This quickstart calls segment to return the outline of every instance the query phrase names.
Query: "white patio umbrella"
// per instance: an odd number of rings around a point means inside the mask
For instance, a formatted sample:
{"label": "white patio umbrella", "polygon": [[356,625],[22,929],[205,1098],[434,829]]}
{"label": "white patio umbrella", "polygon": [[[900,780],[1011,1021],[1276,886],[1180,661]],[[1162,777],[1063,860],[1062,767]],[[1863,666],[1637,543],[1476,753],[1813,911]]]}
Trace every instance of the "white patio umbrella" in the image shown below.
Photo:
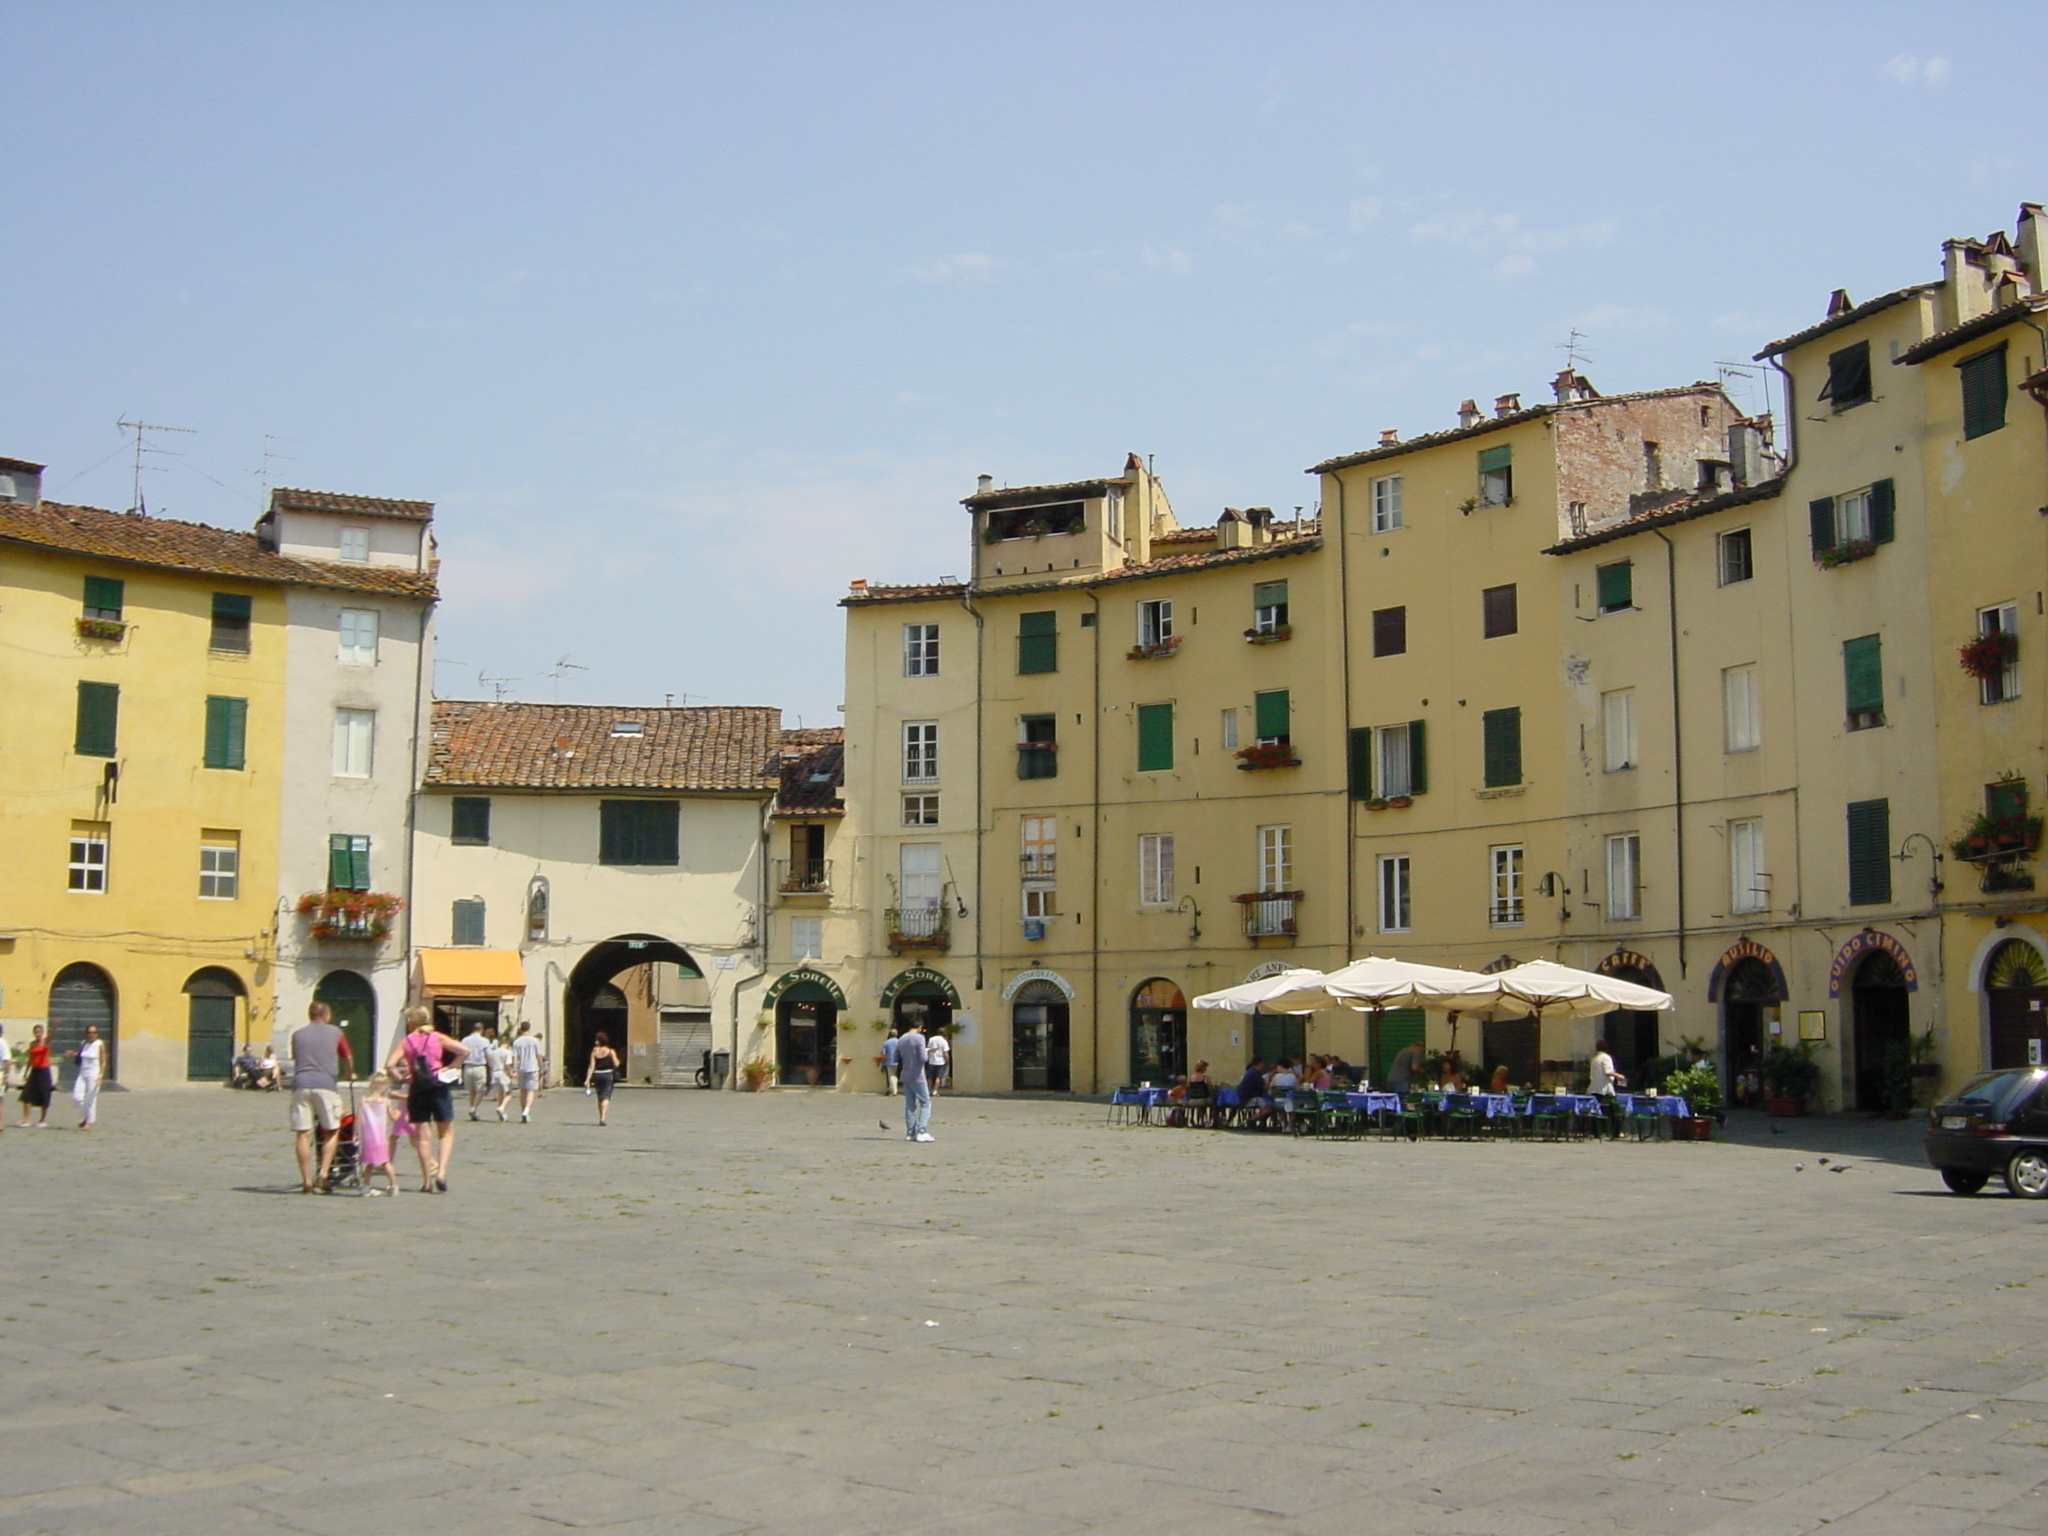
{"label": "white patio umbrella", "polygon": [[1297,1007],[1327,1006],[1334,1003],[1361,1011],[1447,1006],[1438,1000],[1463,993],[1488,979],[1478,973],[1382,957],[1366,957],[1331,972],[1321,980],[1319,989],[1328,1001],[1320,1004],[1301,1001]]}
{"label": "white patio umbrella", "polygon": [[1471,985],[1436,1004],[1469,1017],[1502,1018],[1534,1016],[1541,1018],[1583,1018],[1615,1010],[1654,1011],[1671,1009],[1675,1004],[1672,995],[1643,985],[1538,959],[1496,973],[1473,976]]}
{"label": "white patio umbrella", "polygon": [[1271,998],[1303,994],[1323,981],[1325,973],[1307,968],[1294,968],[1195,997],[1191,1006],[1200,1009],[1211,1009],[1247,1014],[1308,1011],[1312,1008],[1330,1006],[1327,998],[1298,1007],[1278,1008],[1266,1006]]}

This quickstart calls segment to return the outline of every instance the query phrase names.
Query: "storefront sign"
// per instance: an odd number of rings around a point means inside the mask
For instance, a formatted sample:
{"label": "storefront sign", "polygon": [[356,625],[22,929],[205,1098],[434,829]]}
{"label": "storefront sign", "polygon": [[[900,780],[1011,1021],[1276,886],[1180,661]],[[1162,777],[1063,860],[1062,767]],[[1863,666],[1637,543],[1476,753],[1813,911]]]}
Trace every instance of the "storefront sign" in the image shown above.
{"label": "storefront sign", "polygon": [[1886,953],[1897,965],[1907,991],[1917,990],[1917,974],[1909,955],[1899,941],[1887,934],[1866,928],[1846,942],[1835,956],[1830,968],[1828,994],[1831,999],[1839,997],[1844,981],[1860,957],[1874,951]]}

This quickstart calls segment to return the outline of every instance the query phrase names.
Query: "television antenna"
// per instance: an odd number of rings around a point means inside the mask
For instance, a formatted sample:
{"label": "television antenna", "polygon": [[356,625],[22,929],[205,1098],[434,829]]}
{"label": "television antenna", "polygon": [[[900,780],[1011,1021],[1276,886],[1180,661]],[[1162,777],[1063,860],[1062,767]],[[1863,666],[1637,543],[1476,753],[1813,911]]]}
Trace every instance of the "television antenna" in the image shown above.
{"label": "television antenna", "polygon": [[272,485],[270,469],[272,460],[296,463],[296,457],[275,452],[270,445],[277,442],[298,442],[299,440],[273,434],[265,433],[263,437],[263,446],[259,468],[250,472],[257,478],[267,494]]}
{"label": "television antenna", "polygon": [[560,683],[565,673],[572,671],[589,671],[588,667],[574,663],[566,655],[557,660],[553,669],[545,674],[554,681],[553,702],[559,703]]}
{"label": "television antenna", "polygon": [[1552,344],[1567,352],[1567,366],[1575,373],[1590,363],[1591,359],[1583,350],[1582,346],[1585,336],[1578,328],[1572,327],[1567,342]]}
{"label": "television antenna", "polygon": [[502,701],[510,690],[510,686],[522,680],[516,677],[488,677],[483,670],[479,668],[478,679],[480,688],[490,688],[494,701]]}
{"label": "television antenna", "polygon": [[144,452],[177,456],[174,451],[147,443],[144,434],[148,432],[175,432],[196,436],[196,430],[161,424],[152,424],[124,417],[117,421],[117,429],[134,432],[132,501],[129,511],[147,516],[148,512],[143,496],[141,476],[145,467],[162,473],[164,466],[144,465]]}

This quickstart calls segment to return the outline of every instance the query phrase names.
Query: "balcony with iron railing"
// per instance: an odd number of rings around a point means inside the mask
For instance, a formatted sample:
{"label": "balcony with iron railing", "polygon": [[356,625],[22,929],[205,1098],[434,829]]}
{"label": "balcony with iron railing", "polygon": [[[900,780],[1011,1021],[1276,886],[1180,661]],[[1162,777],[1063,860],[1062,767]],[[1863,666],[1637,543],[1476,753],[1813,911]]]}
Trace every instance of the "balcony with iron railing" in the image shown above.
{"label": "balcony with iron railing", "polygon": [[945,951],[951,947],[947,904],[942,901],[933,906],[893,907],[884,910],[888,946],[893,954],[911,950]]}
{"label": "balcony with iron railing", "polygon": [[784,895],[828,895],[831,889],[831,859],[806,857],[781,859],[776,861],[776,879],[778,892]]}
{"label": "balcony with iron railing", "polygon": [[1021,872],[1024,879],[1051,879],[1056,873],[1056,851],[1050,848],[1044,848],[1036,851],[1024,853],[1020,858]]}
{"label": "balcony with iron railing", "polygon": [[1252,939],[1273,938],[1294,938],[1298,936],[1298,905],[1305,898],[1302,891],[1246,893],[1235,898],[1242,908],[1245,936]]}

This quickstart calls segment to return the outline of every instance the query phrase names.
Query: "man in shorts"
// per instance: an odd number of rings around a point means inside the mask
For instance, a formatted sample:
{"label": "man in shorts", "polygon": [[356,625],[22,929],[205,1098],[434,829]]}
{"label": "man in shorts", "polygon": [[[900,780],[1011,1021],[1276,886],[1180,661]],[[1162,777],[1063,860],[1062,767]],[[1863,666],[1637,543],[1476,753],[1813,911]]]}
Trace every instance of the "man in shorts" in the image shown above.
{"label": "man in shorts", "polygon": [[[309,1022],[291,1035],[291,1050],[294,1066],[290,1120],[303,1195],[326,1187],[337,1145],[341,1111],[337,1075],[340,1063],[347,1063],[349,1081],[355,1081],[354,1065],[344,1031],[332,1024],[329,1006],[315,1001],[308,1009]],[[319,1142],[316,1178],[313,1142],[316,1126]]]}
{"label": "man in shorts", "polygon": [[468,1095],[468,1116],[473,1122],[479,1120],[479,1110],[490,1089],[490,1039],[481,1021],[472,1023],[471,1031],[460,1040],[467,1052],[462,1065],[463,1083]]}
{"label": "man in shorts", "polygon": [[517,1085],[520,1095],[520,1118],[522,1123],[530,1123],[531,1109],[539,1088],[545,1061],[544,1051],[538,1038],[532,1035],[530,1023],[522,1022],[512,1046]]}

